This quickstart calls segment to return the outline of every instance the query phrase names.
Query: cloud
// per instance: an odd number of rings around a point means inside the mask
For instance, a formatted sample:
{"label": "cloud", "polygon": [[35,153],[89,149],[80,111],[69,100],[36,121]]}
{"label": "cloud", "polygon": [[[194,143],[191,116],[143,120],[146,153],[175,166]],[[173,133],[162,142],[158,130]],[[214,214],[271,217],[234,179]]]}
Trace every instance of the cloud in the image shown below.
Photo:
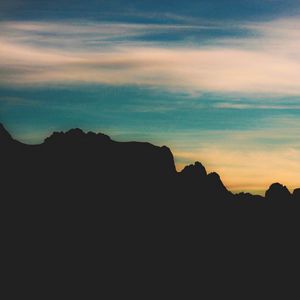
{"label": "cloud", "polygon": [[188,35],[190,30],[196,27],[204,30],[210,27],[197,25],[176,25],[93,23],[88,24],[68,23],[61,24],[34,22],[1,22],[0,28],[3,33],[0,39],[0,49],[1,85],[26,85],[71,84],[94,83],[116,85],[140,85],[171,89],[180,89],[187,92],[195,93],[204,91],[222,93],[252,93],[282,95],[300,95],[300,47],[298,30],[300,22],[296,20],[280,20],[267,23],[251,24],[238,24],[239,28],[252,31],[254,35],[246,38],[225,39],[221,37],[204,46],[200,44],[190,44],[178,43],[167,46],[162,40],[137,40],[132,37],[143,36],[153,33],[183,31]]}
{"label": "cloud", "polygon": [[255,103],[239,103],[221,102],[213,105],[213,107],[217,108],[226,109],[260,109],[264,110],[268,109],[287,110],[300,110],[300,105],[294,105],[288,104],[290,105],[274,104],[265,104],[263,105]]}

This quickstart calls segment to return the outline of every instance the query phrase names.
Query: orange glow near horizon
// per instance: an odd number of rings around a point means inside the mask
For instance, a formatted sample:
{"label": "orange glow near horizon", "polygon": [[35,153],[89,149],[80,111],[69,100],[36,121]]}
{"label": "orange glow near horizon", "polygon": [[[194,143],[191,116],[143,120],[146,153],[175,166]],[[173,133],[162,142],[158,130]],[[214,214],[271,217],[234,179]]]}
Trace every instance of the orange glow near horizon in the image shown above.
{"label": "orange glow near horizon", "polygon": [[[240,152],[231,150],[206,149],[201,151],[193,153],[185,152],[174,152],[177,170],[180,171],[187,164],[186,161],[200,161],[206,168],[207,172],[217,172],[220,176],[225,186],[232,192],[249,192],[263,195],[270,185],[275,182],[279,182],[287,186],[291,192],[299,186],[299,179],[300,151],[290,149],[279,151],[254,151],[252,150]],[[182,159],[186,162],[181,162]]]}

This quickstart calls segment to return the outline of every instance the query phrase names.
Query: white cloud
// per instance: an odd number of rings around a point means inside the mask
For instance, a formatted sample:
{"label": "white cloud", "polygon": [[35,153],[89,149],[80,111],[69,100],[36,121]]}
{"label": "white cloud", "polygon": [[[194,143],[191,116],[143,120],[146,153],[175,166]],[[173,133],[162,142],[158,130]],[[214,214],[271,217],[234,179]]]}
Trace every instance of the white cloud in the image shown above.
{"label": "white cloud", "polygon": [[214,106],[215,108],[234,109],[263,109],[261,110],[268,109],[288,110],[292,109],[294,110],[298,110],[300,109],[300,105],[292,105],[272,104],[263,104],[263,105],[255,103],[237,103],[225,102],[215,103]]}
{"label": "white cloud", "polygon": [[[234,40],[222,39],[204,47],[197,45],[186,45],[180,44],[167,47],[157,42],[138,42],[129,38],[151,32],[171,32],[175,30],[186,30],[196,27],[185,25],[106,24],[94,23],[83,25],[79,23],[62,24],[46,23],[6,22],[0,23],[0,29],[3,33],[0,39],[0,66],[2,70],[0,85],[32,85],[93,83],[119,85],[127,84],[152,86],[170,89],[179,89],[192,93],[204,91],[228,93],[256,93],[280,95],[300,95],[300,46],[298,28],[300,28],[300,22],[296,20],[281,20],[269,23],[251,24],[239,24],[240,28],[252,29],[257,35],[242,39],[238,38]],[[127,37],[122,40],[113,40],[122,37]]]}

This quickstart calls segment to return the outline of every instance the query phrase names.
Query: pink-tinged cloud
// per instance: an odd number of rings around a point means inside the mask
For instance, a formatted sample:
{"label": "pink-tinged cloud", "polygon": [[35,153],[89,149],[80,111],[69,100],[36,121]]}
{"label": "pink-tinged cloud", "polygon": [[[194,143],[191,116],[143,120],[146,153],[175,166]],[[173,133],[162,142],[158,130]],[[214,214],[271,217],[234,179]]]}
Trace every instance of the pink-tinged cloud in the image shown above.
{"label": "pink-tinged cloud", "polygon": [[[69,36],[71,46],[58,47],[65,34],[69,34],[81,28],[79,25],[65,24],[59,29],[57,25],[49,23],[0,23],[3,28],[4,35],[0,40],[0,66],[3,71],[0,81],[1,85],[30,85],[94,83],[116,85],[143,85],[169,89],[181,89],[192,93],[202,91],[229,93],[256,93],[290,95],[300,95],[300,53],[294,49],[300,49],[300,43],[295,40],[295,32],[288,21],[275,21],[270,23],[243,25],[259,32],[260,36],[247,39],[221,40],[219,45],[214,44],[203,47],[194,45],[166,47],[155,43],[139,43],[131,41],[121,43],[109,41],[103,46],[89,47],[88,43],[82,47],[86,35],[93,34],[98,31],[99,38],[109,36],[109,31],[114,36],[123,35],[138,34],[147,30],[147,26],[143,25],[130,26],[120,25],[97,25],[83,26],[81,34]],[[47,44],[47,37],[43,36],[40,32],[52,32],[57,29],[62,38],[56,37]],[[161,26],[149,25],[151,30],[161,30]],[[36,31],[42,36],[42,43],[38,43]],[[299,26],[300,22],[291,21]],[[14,31],[15,36],[8,35]],[[78,42],[78,47],[73,46]]]}

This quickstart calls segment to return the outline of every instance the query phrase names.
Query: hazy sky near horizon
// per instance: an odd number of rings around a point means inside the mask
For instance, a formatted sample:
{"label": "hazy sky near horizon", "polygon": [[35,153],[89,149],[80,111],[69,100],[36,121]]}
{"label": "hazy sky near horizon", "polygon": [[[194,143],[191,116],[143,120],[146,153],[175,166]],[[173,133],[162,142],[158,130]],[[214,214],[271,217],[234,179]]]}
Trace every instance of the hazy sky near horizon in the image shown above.
{"label": "hazy sky near horizon", "polygon": [[197,160],[201,161],[209,171],[217,171],[226,185],[233,191],[262,192],[273,182],[280,182],[287,185],[290,190],[300,186],[300,138],[300,2],[296,0],[191,0],[182,1],[160,0],[104,1],[89,0],[83,1],[1,0],[0,8],[0,119],[16,138],[29,143],[40,143],[52,130],[65,130],[74,127],[107,133],[117,140],[136,140],[168,145],[174,153],[178,169]]}

